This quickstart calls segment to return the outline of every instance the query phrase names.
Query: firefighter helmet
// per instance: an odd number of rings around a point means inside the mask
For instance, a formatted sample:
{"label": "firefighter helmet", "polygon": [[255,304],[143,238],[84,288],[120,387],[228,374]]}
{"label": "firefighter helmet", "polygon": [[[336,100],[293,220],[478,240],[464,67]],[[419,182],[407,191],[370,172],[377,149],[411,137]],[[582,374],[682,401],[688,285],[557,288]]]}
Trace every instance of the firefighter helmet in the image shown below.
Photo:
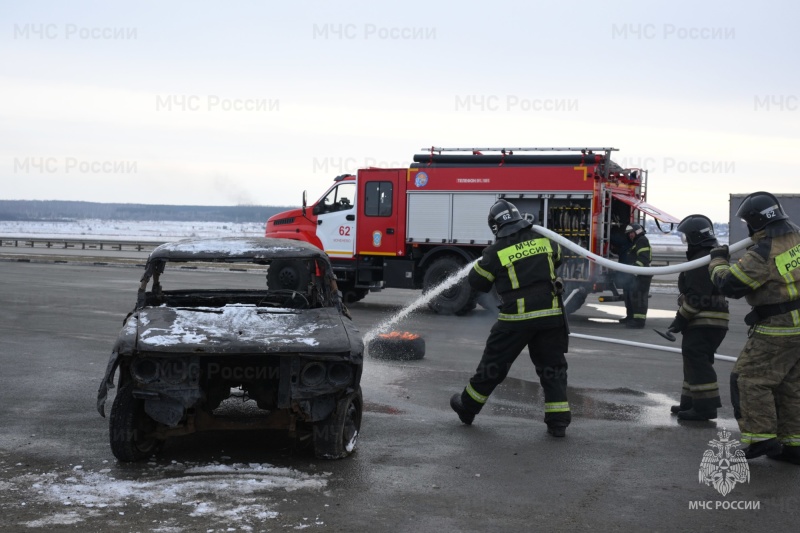
{"label": "firefighter helmet", "polygon": [[636,223],[631,223],[633,224],[628,224],[625,230],[626,234],[630,237],[630,233],[634,233],[634,237],[630,240],[633,240],[640,236],[645,234],[646,232],[640,224]]}
{"label": "firefighter helmet", "polygon": [[693,246],[711,246],[715,247],[719,245],[715,235],[712,221],[708,217],[698,214],[685,217],[677,227],[677,231],[681,232],[685,238],[685,242]]}
{"label": "firefighter helmet", "polygon": [[788,218],[777,198],[773,194],[766,192],[760,191],[751,194],[744,198],[737,211],[736,216],[744,220],[752,231],[758,231],[762,229],[772,222],[783,220]]}
{"label": "firefighter helmet", "polygon": [[494,203],[489,212],[488,219],[488,224],[493,234],[499,237],[505,237],[527,227],[530,227],[531,223],[523,218],[516,206],[504,199],[500,199]]}

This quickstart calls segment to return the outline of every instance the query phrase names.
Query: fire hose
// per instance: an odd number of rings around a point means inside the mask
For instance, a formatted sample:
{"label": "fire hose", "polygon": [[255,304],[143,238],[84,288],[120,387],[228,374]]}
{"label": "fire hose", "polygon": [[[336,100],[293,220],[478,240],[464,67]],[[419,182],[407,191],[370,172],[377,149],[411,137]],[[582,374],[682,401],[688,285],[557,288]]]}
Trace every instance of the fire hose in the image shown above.
{"label": "fire hose", "polygon": [[[582,334],[570,333],[569,336],[576,338],[624,345],[677,353],[682,353],[681,349],[672,347],[617,339]],[[735,362],[738,358],[730,356],[718,354],[714,354],[714,358],[719,360]]]}
{"label": "fire hose", "polygon": [[[661,267],[640,267],[618,263],[597,255],[554,232],[534,224],[535,231],[545,236],[589,260],[610,269],[636,275],[645,275],[650,276],[671,274],[683,272],[707,265],[710,261],[710,255],[680,264]],[[571,337],[602,342],[606,342],[658,350],[681,353],[680,349],[645,343],[634,342],[587,335],[570,333]],[[749,237],[729,246],[729,252],[733,253],[746,248],[753,243]],[[727,361],[736,361],[735,357],[718,354],[714,354],[715,359]],[[564,301],[565,306],[573,296],[581,290],[575,288]],[[658,332],[657,333],[670,340],[668,336]],[[668,334],[672,331],[668,330]]]}
{"label": "fire hose", "polygon": [[[611,269],[630,274],[651,276],[671,274],[683,272],[707,265],[710,261],[710,255],[680,264],[661,267],[640,267],[618,263],[595,254],[581,247],[577,244],[552,231],[534,224],[534,230],[591,261]],[[746,248],[752,244],[751,238],[746,238],[730,246],[728,252],[733,253]]]}

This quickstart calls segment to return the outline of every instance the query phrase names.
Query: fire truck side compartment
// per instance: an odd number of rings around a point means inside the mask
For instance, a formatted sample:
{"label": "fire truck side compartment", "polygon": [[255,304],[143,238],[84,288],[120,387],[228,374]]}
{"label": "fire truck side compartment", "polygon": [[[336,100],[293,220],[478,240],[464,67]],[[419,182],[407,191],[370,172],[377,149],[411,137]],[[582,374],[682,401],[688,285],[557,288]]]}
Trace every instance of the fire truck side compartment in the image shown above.
{"label": "fire truck side compartment", "polygon": [[414,277],[414,262],[404,258],[402,259],[385,259],[384,264],[383,279],[389,287],[405,289],[412,289],[416,288]]}

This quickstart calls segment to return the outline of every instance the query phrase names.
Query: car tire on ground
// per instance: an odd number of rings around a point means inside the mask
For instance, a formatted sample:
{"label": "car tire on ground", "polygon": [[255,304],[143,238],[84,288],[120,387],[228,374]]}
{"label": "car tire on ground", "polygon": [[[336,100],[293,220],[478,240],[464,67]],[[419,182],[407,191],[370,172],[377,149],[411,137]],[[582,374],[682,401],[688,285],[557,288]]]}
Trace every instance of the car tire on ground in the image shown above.
{"label": "car tire on ground", "polygon": [[[477,304],[478,293],[474,292],[465,278],[458,282],[444,291],[432,300],[427,306],[437,314],[448,315],[462,315],[474,310]],[[436,259],[425,272],[423,279],[423,293],[429,292],[452,275],[464,268],[466,262],[451,256]]]}
{"label": "car tire on ground", "polygon": [[360,430],[363,410],[363,399],[360,385],[358,390],[347,395],[337,402],[335,410],[324,420],[315,423],[313,429],[313,441],[315,456],[322,459],[339,459],[349,456],[355,449]]}
{"label": "car tire on ground", "polygon": [[310,274],[301,261],[277,260],[271,263],[267,272],[267,287],[272,290],[281,289],[288,289],[304,293],[306,293],[310,282]]}
{"label": "car tire on ground", "polygon": [[381,334],[370,340],[367,346],[368,352],[370,356],[381,359],[408,361],[413,360],[419,360],[423,358],[425,354],[425,342],[423,338],[417,335],[409,334],[402,334],[398,332],[394,332],[387,334]]}
{"label": "car tire on ground", "polygon": [[129,382],[119,389],[113,403],[109,421],[110,437],[110,443],[113,455],[122,462],[133,462],[145,459],[158,452],[163,444],[163,440],[145,436],[156,429],[157,423],[145,413],[144,401],[133,397],[133,383]]}

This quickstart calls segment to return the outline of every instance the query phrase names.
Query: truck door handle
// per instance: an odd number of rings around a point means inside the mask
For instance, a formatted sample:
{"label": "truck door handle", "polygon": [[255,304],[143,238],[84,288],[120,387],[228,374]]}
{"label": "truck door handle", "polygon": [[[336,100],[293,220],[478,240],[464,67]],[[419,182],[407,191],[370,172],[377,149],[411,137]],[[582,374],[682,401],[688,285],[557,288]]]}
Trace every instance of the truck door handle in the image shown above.
{"label": "truck door handle", "polygon": [[389,235],[393,235],[395,231],[394,228],[387,228],[386,233]]}
{"label": "truck door handle", "polygon": [[354,221],[355,219],[355,215],[351,214],[347,215],[346,216],[346,220],[349,221]]}

